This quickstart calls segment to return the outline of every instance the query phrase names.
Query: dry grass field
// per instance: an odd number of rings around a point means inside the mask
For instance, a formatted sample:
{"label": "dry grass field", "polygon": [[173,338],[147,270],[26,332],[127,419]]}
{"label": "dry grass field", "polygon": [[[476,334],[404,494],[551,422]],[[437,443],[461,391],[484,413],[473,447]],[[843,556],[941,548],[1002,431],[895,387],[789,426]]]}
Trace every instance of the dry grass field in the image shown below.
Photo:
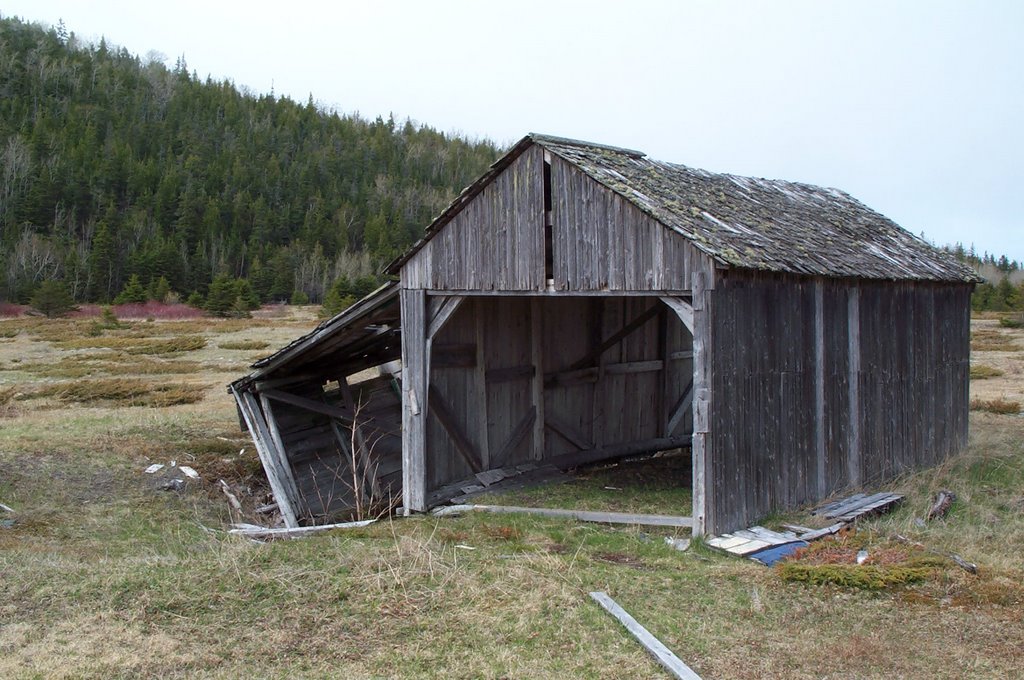
{"label": "dry grass field", "polygon": [[[804,580],[787,580],[786,572],[711,552],[698,543],[682,554],[662,541],[670,532],[507,515],[399,519],[293,541],[254,543],[223,532],[233,515],[217,481],[227,480],[250,508],[266,493],[252,445],[241,432],[225,386],[253,361],[316,324],[311,313],[247,320],[127,321],[118,328],[101,328],[92,320],[0,319],[0,500],[15,512],[0,512],[0,678],[237,678],[325,677],[660,678],[661,670],[586,594],[604,589],[705,678],[1015,678],[1024,675],[1024,421],[1008,404],[1024,402],[1024,333],[988,320],[975,321],[970,451],[962,457],[888,486],[908,496],[897,512],[864,522],[857,533],[830,542],[802,557]],[[645,481],[598,470],[578,482],[523,496],[532,501],[633,509],[630,492]],[[173,461],[195,468],[201,476],[178,491],[159,489],[162,476],[142,472],[149,464]],[[871,573],[900,576],[874,584],[836,582],[860,548],[868,549]],[[945,519],[922,523],[936,489],[952,489],[959,498]],[[942,557],[894,540],[897,534],[941,552],[954,552],[979,565],[975,576]],[[684,498],[656,485],[640,491],[671,505]],[[810,523],[809,515],[795,513],[765,520]]]}

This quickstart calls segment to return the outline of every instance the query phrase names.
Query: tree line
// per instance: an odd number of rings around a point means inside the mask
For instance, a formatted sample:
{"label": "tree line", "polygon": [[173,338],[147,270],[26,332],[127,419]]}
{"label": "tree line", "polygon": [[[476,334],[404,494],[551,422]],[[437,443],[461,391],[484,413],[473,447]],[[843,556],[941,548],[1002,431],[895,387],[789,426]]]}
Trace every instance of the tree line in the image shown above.
{"label": "tree line", "polygon": [[968,249],[961,244],[945,248],[961,261],[978,271],[985,280],[977,285],[973,293],[971,302],[973,311],[1024,311],[1024,274],[1021,263],[1004,255],[998,256],[985,252],[980,255],[975,252],[973,246]]}
{"label": "tree line", "polygon": [[145,60],[106,43],[87,44],[65,29],[0,17],[0,298],[25,303],[44,280],[59,280],[77,302],[110,302],[127,290],[204,300],[216,280],[243,281],[250,301],[323,301],[330,293],[336,301],[354,298],[380,284],[379,267],[416,241],[426,224],[500,154],[495,144],[450,136],[423,125],[341,113],[272,94],[255,95],[227,81],[201,80],[180,57],[171,68],[158,59]]}

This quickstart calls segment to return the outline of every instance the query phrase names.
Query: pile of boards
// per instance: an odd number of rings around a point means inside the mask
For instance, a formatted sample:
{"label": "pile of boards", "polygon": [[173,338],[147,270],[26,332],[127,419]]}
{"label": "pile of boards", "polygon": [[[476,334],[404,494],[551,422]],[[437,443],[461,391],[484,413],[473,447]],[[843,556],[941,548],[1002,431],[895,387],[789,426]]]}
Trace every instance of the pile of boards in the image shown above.
{"label": "pile of boards", "polygon": [[801,548],[809,545],[809,541],[836,533],[847,524],[867,515],[888,511],[904,500],[902,495],[882,492],[870,495],[861,492],[826,504],[814,509],[811,514],[835,521],[830,525],[819,529],[812,529],[791,525],[784,525],[786,531],[778,532],[760,526],[756,526],[710,538],[707,543],[710,547],[770,565]]}

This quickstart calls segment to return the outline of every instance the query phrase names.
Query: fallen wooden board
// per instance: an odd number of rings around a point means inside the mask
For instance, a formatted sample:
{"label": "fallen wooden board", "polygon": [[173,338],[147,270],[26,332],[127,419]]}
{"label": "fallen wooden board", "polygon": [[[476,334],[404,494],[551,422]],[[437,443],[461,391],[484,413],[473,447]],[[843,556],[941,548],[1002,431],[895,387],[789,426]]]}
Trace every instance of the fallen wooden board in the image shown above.
{"label": "fallen wooden board", "polygon": [[902,495],[894,494],[888,494],[870,502],[862,504],[848,510],[834,519],[840,521],[849,522],[870,514],[883,512],[903,501]]}
{"label": "fallen wooden board", "polygon": [[834,534],[836,533],[845,526],[845,522],[839,522],[830,526],[815,530],[810,530],[798,536],[799,540],[808,541],[815,540],[824,536]]}
{"label": "fallen wooden board", "polygon": [[828,513],[842,505],[849,502],[865,498],[867,494],[858,493],[847,497],[830,502],[812,510],[810,514],[815,515]]}
{"label": "fallen wooden board", "polygon": [[441,507],[432,511],[435,516],[462,514],[469,511],[479,511],[501,513],[521,513],[591,522],[602,523],[692,528],[693,522],[692,517],[590,511],[578,510],[508,506],[466,504]]}
{"label": "fallen wooden board", "polygon": [[799,540],[797,536],[791,532],[783,533],[775,532],[760,526],[755,526],[745,530],[741,530],[708,539],[706,543],[710,547],[740,556],[745,556],[772,546],[781,545]]}
{"label": "fallen wooden board", "polygon": [[849,521],[869,512],[886,508],[889,504],[901,501],[903,496],[887,492],[881,492],[869,496],[861,493],[841,499],[812,510],[812,514],[822,515],[829,519],[842,519]]}
{"label": "fallen wooden board", "polygon": [[2,503],[0,503],[0,510],[2,510],[8,513],[15,513],[15,512],[11,507],[6,505]]}
{"label": "fallen wooden board", "polygon": [[375,522],[375,519],[352,522],[298,527],[288,527],[272,528],[249,524],[233,524],[228,534],[242,535],[251,538],[296,538],[319,532],[337,529],[346,529],[364,527]]}
{"label": "fallen wooden board", "polygon": [[701,680],[699,676],[660,641],[604,592],[590,592],[590,596],[603,608],[620,622],[645,648],[655,659],[664,668],[676,678],[680,680]]}

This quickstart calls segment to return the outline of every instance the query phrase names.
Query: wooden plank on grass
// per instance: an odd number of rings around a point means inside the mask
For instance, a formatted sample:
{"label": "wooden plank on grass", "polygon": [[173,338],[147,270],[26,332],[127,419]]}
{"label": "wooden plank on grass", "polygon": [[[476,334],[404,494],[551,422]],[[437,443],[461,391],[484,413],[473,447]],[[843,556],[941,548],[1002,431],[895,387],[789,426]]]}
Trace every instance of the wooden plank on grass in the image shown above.
{"label": "wooden plank on grass", "polygon": [[823,513],[825,517],[830,519],[845,515],[876,502],[890,495],[885,492],[876,494],[844,503],[837,507],[827,512]]}
{"label": "wooden plank on grass", "polygon": [[620,622],[656,660],[663,667],[674,677],[680,680],[701,680],[699,676],[660,641],[604,592],[591,592],[590,596],[603,608]]}
{"label": "wooden plank on grass", "polygon": [[227,532],[230,534],[241,535],[252,538],[295,538],[319,532],[337,529],[347,529],[364,527],[375,522],[375,519],[323,525],[316,525],[300,527],[287,527],[271,528],[248,524],[236,524]]}
{"label": "wooden plank on grass", "polygon": [[503,513],[521,513],[591,522],[651,526],[665,526],[687,528],[692,527],[692,517],[640,514],[561,509],[512,506],[482,505],[470,505],[465,508],[488,512]]}
{"label": "wooden plank on grass", "polygon": [[812,515],[821,515],[832,511],[843,505],[866,497],[866,494],[858,493],[823,505],[810,511]]}

